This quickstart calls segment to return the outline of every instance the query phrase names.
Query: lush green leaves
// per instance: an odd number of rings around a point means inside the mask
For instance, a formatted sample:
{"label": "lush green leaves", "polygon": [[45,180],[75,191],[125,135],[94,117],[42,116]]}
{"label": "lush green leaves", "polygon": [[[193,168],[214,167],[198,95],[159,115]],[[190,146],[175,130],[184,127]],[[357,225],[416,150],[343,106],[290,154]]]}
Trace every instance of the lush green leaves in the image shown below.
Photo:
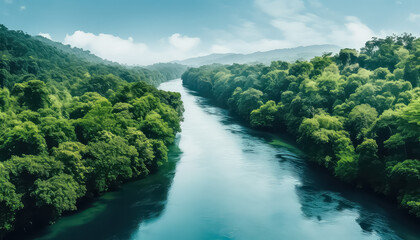
{"label": "lush green leaves", "polygon": [[180,130],[183,108],[180,94],[158,90],[153,86],[163,81],[178,77],[186,67],[176,64],[160,64],[146,68],[134,67],[130,68],[103,60],[79,49],[74,49],[46,40],[40,41],[21,32],[10,31],[0,24],[0,209],[0,239],[7,232],[12,230],[25,231],[35,224],[42,224],[56,220],[63,212],[76,210],[78,201],[82,197],[91,197],[115,187],[124,182],[145,176],[151,172],[157,171],[159,166],[167,160],[167,144],[173,142],[176,133]]}
{"label": "lush green leaves", "polygon": [[[378,192],[400,196],[401,205],[420,217],[419,189],[420,183],[416,182],[417,163],[420,159],[420,87],[420,39],[406,34],[401,36],[393,36],[382,39],[375,38],[367,42],[360,52],[354,49],[342,49],[335,57],[330,54],[313,58],[310,62],[300,61],[291,64],[274,61],[270,66],[236,64],[229,66],[212,65],[189,69],[182,77],[185,85],[203,95],[212,97],[219,103],[228,107],[253,127],[271,131],[286,131],[295,136],[308,154],[308,158],[326,167],[342,180],[371,188]],[[405,159],[413,159],[406,163]]]}

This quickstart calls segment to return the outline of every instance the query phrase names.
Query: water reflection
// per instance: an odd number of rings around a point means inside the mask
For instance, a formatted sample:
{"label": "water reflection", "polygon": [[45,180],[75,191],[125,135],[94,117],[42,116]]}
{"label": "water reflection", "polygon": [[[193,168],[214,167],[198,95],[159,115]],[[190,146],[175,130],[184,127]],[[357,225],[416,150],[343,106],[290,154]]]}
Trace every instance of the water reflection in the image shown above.
{"label": "water reflection", "polygon": [[[36,234],[36,236],[26,237],[26,239],[48,240],[59,239],[63,240],[86,239],[128,239],[131,233],[137,228],[139,223],[146,220],[150,221],[160,216],[164,210],[167,202],[168,192],[175,174],[176,164],[182,155],[182,153],[178,147],[179,138],[176,143],[170,147],[169,162],[163,166],[160,172],[154,175],[149,176],[145,179],[123,185],[119,191],[108,193],[98,199],[92,206],[81,212],[65,217],[52,226],[47,228]],[[25,239],[21,236],[16,236],[15,239]]]}
{"label": "water reflection", "polygon": [[[350,215],[367,236],[375,236],[380,239],[399,240],[405,239],[414,240],[420,239],[420,232],[418,226],[420,226],[420,222],[396,207],[396,203],[374,194],[369,191],[358,190],[353,187],[339,182],[329,173],[312,163],[309,163],[295,154],[299,151],[293,148],[293,143],[291,139],[286,137],[285,139],[279,139],[287,147],[277,147],[275,157],[278,161],[281,169],[290,172],[300,181],[295,187],[303,216],[308,219],[322,224],[329,223],[333,224],[338,215]],[[234,134],[240,135],[242,139],[242,151],[247,154],[255,153],[256,147],[260,144],[264,144],[272,141],[278,137],[269,133],[257,131],[244,127],[242,123],[229,114],[226,110],[215,108],[212,100],[200,98],[197,102],[204,111],[211,114],[219,117],[219,121],[224,125],[225,129]]]}
{"label": "water reflection", "polygon": [[[226,111],[217,107],[209,100],[196,96],[183,88],[179,80],[165,84],[165,89],[178,91],[182,93],[186,111],[179,145],[172,148],[170,154],[171,162],[157,174],[144,180],[126,185],[119,192],[107,194],[99,200],[98,210],[90,218],[90,208],[78,214],[63,219],[49,229],[46,236],[39,239],[130,239],[134,240],[153,239],[179,239],[184,240],[209,239],[317,239],[321,240],[388,239],[419,239],[418,222],[412,220],[396,208],[394,204],[370,193],[355,189],[340,183],[324,170],[305,161],[301,152],[294,145],[294,141],[288,137],[280,138],[273,134],[256,131],[245,127]],[[175,174],[175,163],[182,158],[177,165]]]}

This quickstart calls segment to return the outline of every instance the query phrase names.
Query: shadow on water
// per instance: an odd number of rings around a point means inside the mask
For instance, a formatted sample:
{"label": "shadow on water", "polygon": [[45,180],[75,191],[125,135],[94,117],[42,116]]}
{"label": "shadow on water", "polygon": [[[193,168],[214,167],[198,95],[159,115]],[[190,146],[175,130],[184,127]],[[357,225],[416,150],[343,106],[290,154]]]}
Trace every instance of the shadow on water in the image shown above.
{"label": "shadow on water", "polygon": [[[267,234],[264,239],[279,239],[269,236],[283,230],[277,224],[276,219],[283,224],[296,220],[290,224],[310,224],[302,226],[315,226],[315,229],[290,229],[290,234],[281,236],[301,236],[301,231],[316,234],[313,239],[334,239],[324,234],[325,225],[333,226],[333,230],[342,231],[349,227],[355,227],[346,232],[351,233],[344,239],[365,239],[364,233],[367,239],[405,239],[409,240],[420,239],[419,221],[413,219],[397,208],[395,203],[365,190],[356,189],[340,182],[324,169],[306,161],[303,153],[297,148],[294,140],[289,136],[285,136],[257,131],[247,127],[225,109],[218,108],[212,100],[200,97],[193,90],[186,93],[194,96],[193,101],[206,113],[213,116],[220,122],[223,129],[235,135],[233,148],[233,159],[240,159],[242,165],[226,178],[226,185],[236,183],[248,183],[248,173],[257,173],[256,178],[267,175],[276,185],[275,177],[284,173],[288,177],[296,179],[296,184],[290,185],[292,190],[285,193],[297,196],[283,196],[296,204],[291,204],[291,213],[287,213],[289,201],[282,201],[283,205],[279,208],[281,217],[264,220],[267,215],[276,214],[271,208],[261,214],[256,209],[253,213],[252,207],[265,211],[264,206],[259,206],[261,199],[268,201],[261,205],[276,206],[279,199],[270,196],[284,197],[281,195],[267,195],[269,198],[247,198],[248,193],[267,193],[263,191],[255,191],[259,186],[250,186],[249,192],[240,188],[241,185],[232,185],[235,189],[221,187],[217,184],[199,181],[195,184],[188,184],[182,188],[185,179],[209,180],[213,178],[194,178],[194,172],[190,172],[195,166],[193,161],[187,162],[191,168],[183,168],[193,176],[178,179],[170,190],[175,173],[177,163],[181,157],[187,158],[191,148],[184,148],[185,154],[178,147],[180,136],[169,152],[169,161],[157,174],[149,176],[145,179],[123,185],[119,191],[105,194],[94,202],[91,207],[72,215],[65,217],[52,226],[27,239],[57,240],[78,239],[131,239],[143,223],[142,239],[170,239],[171,234],[183,231],[200,236],[205,236],[201,229],[216,229],[216,235],[210,231],[207,239],[234,239],[235,229],[229,229],[229,221],[223,221],[224,217],[242,225],[237,225],[241,231],[247,231],[240,226],[252,226],[244,223],[256,221],[254,232]],[[243,204],[253,204],[245,220],[236,218],[243,214],[231,214],[234,218],[230,219],[228,215],[231,207],[223,208],[224,204],[235,206]],[[190,188],[196,190],[200,188],[215,187],[215,194],[203,194],[211,199],[203,205],[198,192],[189,192]],[[239,171],[251,167],[261,167],[258,161],[266,163],[271,168],[264,168],[260,171]],[[192,219],[196,222],[196,213],[210,218],[200,223],[187,221]],[[217,224],[222,224],[221,229],[228,229],[232,237],[227,237],[218,230]],[[146,235],[163,229],[175,230],[161,235]],[[176,205],[178,199],[187,200],[188,204],[197,204],[194,206]],[[213,215],[200,207],[212,206]],[[269,189],[281,194],[281,190],[277,191],[275,186],[268,184]],[[239,239],[253,239],[238,232]],[[233,199],[222,199],[217,196],[225,194]],[[208,169],[219,170],[218,165]],[[264,216],[261,221],[257,221],[260,215]],[[167,205],[168,195],[172,197]],[[213,228],[210,220],[215,220]],[[187,226],[185,230],[177,226]],[[220,143],[214,144],[225,144],[222,138]],[[159,221],[166,216],[166,221]],[[223,138],[230,135],[222,134]],[[256,199],[258,203],[249,200]],[[194,211],[190,212],[190,206]],[[216,211],[228,211],[222,213]],[[188,139],[187,135],[183,139]]]}
{"label": "shadow on water", "polygon": [[46,228],[31,236],[18,236],[14,239],[64,240],[85,239],[128,239],[131,233],[136,230],[143,221],[149,221],[159,217],[164,211],[166,204],[169,190],[175,175],[176,165],[182,155],[178,146],[179,140],[179,136],[173,145],[169,147],[169,161],[162,167],[158,173],[151,175],[144,179],[129,183],[123,185],[119,190],[105,194],[99,198],[88,208],[76,213],[62,218],[55,224]]}
{"label": "shadow on water", "polygon": [[211,99],[201,97],[193,91],[189,91],[190,94],[197,96],[197,104],[207,113],[218,116],[226,129],[235,134],[239,134],[244,140],[244,152],[253,153],[252,142],[259,141],[266,143],[270,143],[276,150],[277,154],[274,156],[278,161],[281,167],[293,172],[295,176],[300,182],[296,187],[296,191],[301,207],[302,215],[307,219],[321,223],[333,222],[337,214],[348,213],[346,214],[355,216],[355,220],[363,232],[370,234],[374,233],[382,239],[391,240],[416,240],[420,239],[420,220],[413,217],[397,207],[397,203],[383,196],[373,193],[369,190],[359,189],[341,182],[325,169],[313,163],[306,161],[304,154],[296,147],[296,143],[291,136],[280,136],[267,132],[258,131],[250,128],[234,115],[230,114],[228,110],[219,108],[217,104]]}
{"label": "shadow on water", "polygon": [[357,214],[356,221],[364,233],[374,233],[384,239],[405,239],[410,240],[419,239],[420,233],[420,221],[416,219],[397,207],[397,203],[379,195],[373,193],[368,190],[358,189],[340,182],[329,173],[312,163],[307,163],[296,173],[300,176],[301,185],[295,187],[301,206],[301,210],[305,217],[319,221],[333,221],[336,213],[348,211],[349,215],[352,212]]}

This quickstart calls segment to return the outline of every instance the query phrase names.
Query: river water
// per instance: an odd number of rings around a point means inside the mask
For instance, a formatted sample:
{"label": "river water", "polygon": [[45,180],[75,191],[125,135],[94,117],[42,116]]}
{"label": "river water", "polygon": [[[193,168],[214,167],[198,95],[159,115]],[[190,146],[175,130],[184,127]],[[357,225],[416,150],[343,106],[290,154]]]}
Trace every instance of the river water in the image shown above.
{"label": "river water", "polygon": [[254,131],[242,126],[224,110],[214,106],[208,100],[196,95],[182,86],[180,79],[161,84],[160,89],[181,92],[185,110],[182,131],[177,138],[176,143],[170,148],[169,161],[158,173],[139,181],[126,184],[118,191],[105,194],[96,201],[75,214],[64,217],[55,224],[43,230],[30,239],[49,240],[117,239],[132,240],[178,240],[237,239],[252,240],[257,239],[314,240],[381,239],[391,240],[396,239],[420,239],[420,224],[396,208],[395,204],[372,194],[351,188],[339,183],[327,173],[305,162],[300,152],[293,146],[293,142],[265,133]]}

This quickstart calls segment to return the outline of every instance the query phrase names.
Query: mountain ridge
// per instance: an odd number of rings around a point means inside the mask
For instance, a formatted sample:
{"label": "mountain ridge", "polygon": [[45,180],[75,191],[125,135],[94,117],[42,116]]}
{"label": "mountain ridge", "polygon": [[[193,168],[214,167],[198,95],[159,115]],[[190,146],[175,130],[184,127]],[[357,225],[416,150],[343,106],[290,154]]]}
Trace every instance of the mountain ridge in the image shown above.
{"label": "mountain ridge", "polygon": [[231,64],[236,63],[240,64],[251,63],[258,63],[269,64],[273,61],[277,61],[280,60],[284,61],[293,62],[299,60],[308,60],[316,56],[331,52],[334,53],[338,53],[341,47],[331,44],[322,44],[324,45],[319,45],[301,46],[293,48],[276,49],[267,51],[260,51],[247,54],[237,53],[217,53],[204,56],[195,57],[182,60],[173,61],[172,62],[190,66],[198,66],[207,65],[215,63],[224,64]]}

